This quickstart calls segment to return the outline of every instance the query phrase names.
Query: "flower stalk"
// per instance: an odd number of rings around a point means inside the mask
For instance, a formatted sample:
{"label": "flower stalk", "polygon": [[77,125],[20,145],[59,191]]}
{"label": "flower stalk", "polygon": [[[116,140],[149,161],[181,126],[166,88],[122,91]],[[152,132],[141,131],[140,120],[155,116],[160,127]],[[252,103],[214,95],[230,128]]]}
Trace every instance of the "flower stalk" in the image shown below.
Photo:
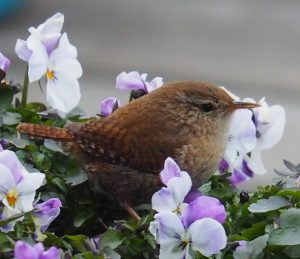
{"label": "flower stalk", "polygon": [[28,71],[28,67],[27,65],[26,70],[24,78],[22,93],[21,105],[22,107],[26,107],[27,103],[28,89],[29,84]]}

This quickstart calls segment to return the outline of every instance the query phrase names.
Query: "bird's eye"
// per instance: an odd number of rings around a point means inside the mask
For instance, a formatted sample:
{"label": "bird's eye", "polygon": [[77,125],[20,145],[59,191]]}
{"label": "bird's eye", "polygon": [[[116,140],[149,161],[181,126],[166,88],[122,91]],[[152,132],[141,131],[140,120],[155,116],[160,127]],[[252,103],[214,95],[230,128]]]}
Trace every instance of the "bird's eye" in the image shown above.
{"label": "bird's eye", "polygon": [[205,112],[211,112],[213,109],[214,108],[212,103],[208,102],[206,103],[202,103],[201,105],[201,109]]}

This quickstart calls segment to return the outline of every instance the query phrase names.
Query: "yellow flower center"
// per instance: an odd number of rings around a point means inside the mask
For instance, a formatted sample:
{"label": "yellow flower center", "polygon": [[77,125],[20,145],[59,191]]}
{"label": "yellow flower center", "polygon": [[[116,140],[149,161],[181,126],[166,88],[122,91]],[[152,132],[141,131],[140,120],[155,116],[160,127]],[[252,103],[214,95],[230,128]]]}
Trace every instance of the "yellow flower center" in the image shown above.
{"label": "yellow flower center", "polygon": [[47,71],[46,75],[49,80],[54,80],[55,79],[55,75],[53,70],[47,70]]}
{"label": "yellow flower center", "polygon": [[6,195],[6,198],[8,203],[11,207],[15,207],[16,201],[17,203],[18,194],[17,190],[13,189],[14,190],[10,190]]}

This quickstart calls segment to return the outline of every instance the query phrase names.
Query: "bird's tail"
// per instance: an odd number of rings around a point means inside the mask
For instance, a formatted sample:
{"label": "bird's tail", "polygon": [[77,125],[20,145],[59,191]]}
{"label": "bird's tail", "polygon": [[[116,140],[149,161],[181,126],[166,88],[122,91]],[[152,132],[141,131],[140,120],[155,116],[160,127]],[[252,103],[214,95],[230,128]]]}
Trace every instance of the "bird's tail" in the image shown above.
{"label": "bird's tail", "polygon": [[31,136],[34,137],[51,139],[55,140],[66,141],[72,141],[74,138],[72,134],[68,129],[64,128],[53,127],[49,126],[36,124],[26,123],[21,123],[17,126],[17,130],[22,133],[26,133]]}

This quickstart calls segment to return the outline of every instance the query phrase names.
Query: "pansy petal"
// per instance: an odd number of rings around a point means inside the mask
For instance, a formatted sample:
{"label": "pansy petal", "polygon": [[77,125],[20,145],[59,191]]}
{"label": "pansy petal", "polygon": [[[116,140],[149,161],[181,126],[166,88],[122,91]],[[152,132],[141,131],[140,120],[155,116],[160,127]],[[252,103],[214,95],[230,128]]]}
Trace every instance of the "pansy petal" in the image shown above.
{"label": "pansy petal", "polygon": [[160,177],[162,181],[166,186],[168,182],[171,178],[176,177],[180,177],[181,175],[181,171],[179,167],[175,161],[170,157],[169,157],[165,160],[164,164],[164,168],[160,173]]}
{"label": "pansy petal", "polygon": [[100,111],[101,109],[101,115],[105,117],[109,115],[114,111],[120,107],[120,103],[118,99],[114,97],[108,97],[102,101],[100,107],[101,105]]}
{"label": "pansy petal", "polygon": [[169,242],[171,243],[165,244],[160,246],[159,259],[171,259],[169,258],[176,259],[189,259],[184,256],[185,254],[185,249],[181,246],[179,245],[181,244],[179,240],[175,240],[174,242]]}
{"label": "pansy petal", "polygon": [[30,245],[22,241],[17,241],[15,245],[14,252],[14,257],[17,259],[39,259],[39,257],[37,251]]}
{"label": "pansy petal", "polygon": [[66,78],[61,75],[56,75],[60,78],[54,82],[48,81],[47,86],[47,100],[51,107],[60,111],[68,113],[69,112],[78,104],[81,97],[81,95],[78,81],[74,79],[70,78]]}
{"label": "pansy petal", "polygon": [[58,12],[49,18],[42,24],[37,27],[37,31],[38,30],[43,34],[48,34],[57,33],[61,31],[63,26],[64,20],[64,15]]}
{"label": "pansy petal", "polygon": [[40,255],[39,259],[59,259],[61,258],[59,249],[53,246],[48,249],[48,250],[43,252],[41,256]]}
{"label": "pansy petal", "polygon": [[168,189],[172,192],[172,196],[173,196],[176,203],[179,204],[183,202],[186,196],[190,190],[192,185],[191,178],[178,177],[174,177],[168,181],[168,186],[167,184]]}
{"label": "pansy petal", "polygon": [[[66,71],[76,76],[76,79],[80,77],[82,73],[81,65],[79,63],[76,59],[77,57],[77,51],[76,47],[72,45],[69,41],[66,33],[64,33],[60,39],[58,47],[51,53],[50,57],[50,61],[55,64],[56,69],[60,71]],[[67,65],[72,66],[69,68],[64,66]],[[56,61],[59,60],[59,62]]]}
{"label": "pansy petal", "polygon": [[43,44],[39,41],[35,39],[28,39],[27,43],[28,47],[32,50],[32,53],[29,59],[28,64],[28,74],[29,80],[30,82],[34,82],[39,80],[44,76],[47,71],[48,59],[48,55],[46,50]]}
{"label": "pansy petal", "polygon": [[267,172],[266,169],[263,164],[261,158],[261,154],[260,150],[256,149],[255,150],[251,152],[251,157],[247,162],[248,165],[251,170],[256,174],[265,174]]}
{"label": "pansy petal", "polygon": [[7,72],[7,71],[9,67],[11,62],[10,61],[7,57],[5,57],[0,51],[0,69],[5,72]]}
{"label": "pansy petal", "polygon": [[154,194],[152,197],[152,209],[153,209],[159,212],[164,211],[175,211],[178,205],[177,201],[175,199],[171,190],[165,187],[163,187],[163,188],[155,193]]}
{"label": "pansy petal", "polygon": [[194,222],[200,219],[205,218],[211,218],[216,220],[221,223],[224,223],[225,219],[226,219],[227,215],[225,208],[220,202],[219,200],[213,197],[205,196],[201,196],[196,199],[190,203],[184,211],[182,216],[182,220],[185,227],[186,228],[187,228]]}
{"label": "pansy petal", "polygon": [[41,173],[28,173],[19,183],[17,186],[18,189],[20,193],[24,194],[28,194],[32,192],[35,192],[43,183],[45,179],[45,174]]}
{"label": "pansy petal", "polygon": [[15,46],[15,51],[18,57],[23,60],[23,61],[28,62],[29,59],[32,53],[32,50],[29,49],[27,45],[27,42],[23,40],[19,39],[18,39]]}
{"label": "pansy petal", "polygon": [[8,167],[3,164],[0,163],[0,199],[2,199],[5,194],[6,191],[8,191],[15,186],[15,182],[12,174]]}
{"label": "pansy petal", "polygon": [[17,200],[17,204],[16,202],[15,208],[23,212],[27,212],[33,209],[33,204],[35,196],[35,192],[34,192],[27,194],[22,194]]}
{"label": "pansy petal", "polygon": [[149,93],[154,90],[162,86],[163,85],[163,81],[162,77],[155,77],[155,78],[150,81],[150,82],[146,84],[147,92]]}
{"label": "pansy petal", "polygon": [[270,108],[269,113],[269,121],[267,125],[261,125],[261,128],[258,128],[259,134],[260,132],[260,136],[258,139],[257,148],[261,150],[268,149],[272,147],[279,142],[279,141],[282,137],[284,129],[285,123],[285,112],[282,106],[276,105],[275,105]]}
{"label": "pansy petal", "polygon": [[136,71],[133,71],[128,73],[124,72],[120,73],[116,78],[116,88],[124,90],[140,90],[138,89],[145,90],[146,92],[145,86],[140,74]]}
{"label": "pansy petal", "polygon": [[159,222],[159,237],[160,245],[162,246],[175,243],[178,242],[178,238],[181,239],[181,237],[184,233],[185,231],[182,223],[180,219],[175,213],[167,211],[163,211],[155,215],[155,219]]}
{"label": "pansy petal", "polygon": [[234,94],[223,86],[219,86],[220,88],[224,90],[227,94],[229,94],[230,97],[235,101],[241,101],[240,97],[238,97],[238,96]]}
{"label": "pansy petal", "polygon": [[248,180],[250,178],[245,174],[243,172],[243,171],[235,169],[234,169],[230,178],[231,183],[235,186]]}
{"label": "pansy petal", "polygon": [[2,152],[0,152],[0,163],[4,164],[5,166],[9,168],[14,178],[16,184],[20,182],[27,173],[26,169],[25,168],[18,159],[15,153],[9,150],[5,150]]}
{"label": "pansy petal", "polygon": [[201,253],[205,256],[210,256],[216,254],[226,246],[227,240],[226,234],[223,226],[217,221],[213,219],[209,218],[203,218],[191,224],[188,230],[187,230],[192,240],[191,247],[195,250],[199,251]]}
{"label": "pansy petal", "polygon": [[198,189],[192,187],[191,189],[185,197],[184,201],[185,203],[189,203],[196,199],[197,198],[203,195],[202,194]]}

